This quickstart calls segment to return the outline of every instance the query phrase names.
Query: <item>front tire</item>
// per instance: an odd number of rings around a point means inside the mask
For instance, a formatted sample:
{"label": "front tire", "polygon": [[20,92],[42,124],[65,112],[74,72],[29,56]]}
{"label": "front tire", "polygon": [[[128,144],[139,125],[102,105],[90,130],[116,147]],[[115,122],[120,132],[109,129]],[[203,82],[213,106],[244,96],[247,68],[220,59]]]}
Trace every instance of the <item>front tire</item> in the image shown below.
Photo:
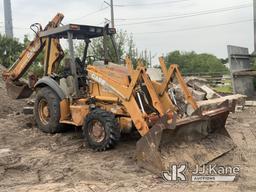
{"label": "front tire", "polygon": [[83,128],[84,135],[87,142],[89,146],[93,149],[97,151],[104,151],[113,148],[118,142],[120,138],[120,129],[117,121],[113,113],[108,112],[101,109],[96,109],[92,111],[86,116],[85,121]]}
{"label": "front tire", "polygon": [[35,106],[34,105],[35,120],[40,130],[46,133],[50,133],[52,134],[57,133],[62,131],[62,127],[60,123],[59,124],[60,116],[60,99],[58,96],[51,88],[47,87],[42,87],[44,88],[39,88],[39,89],[36,95]]}

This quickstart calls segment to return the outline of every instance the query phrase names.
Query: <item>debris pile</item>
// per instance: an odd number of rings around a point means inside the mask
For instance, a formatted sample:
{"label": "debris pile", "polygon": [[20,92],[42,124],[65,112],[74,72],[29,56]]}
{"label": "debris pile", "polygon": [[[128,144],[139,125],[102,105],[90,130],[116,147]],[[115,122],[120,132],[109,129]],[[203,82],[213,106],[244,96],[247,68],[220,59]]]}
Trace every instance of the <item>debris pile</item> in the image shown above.
{"label": "debris pile", "polygon": [[[243,110],[245,103],[246,96],[244,95],[239,95],[241,94],[234,95],[222,96],[215,91],[210,87],[205,79],[197,77],[186,77],[185,80],[190,92],[191,92],[193,97],[197,102],[197,103],[202,110],[209,109],[214,109],[216,108],[224,102],[229,101],[230,106],[234,105],[235,109],[238,110]],[[195,112],[191,106],[185,100],[183,92],[179,84],[176,84],[174,79],[172,86],[172,90],[174,90],[169,92],[172,97],[174,101],[175,99],[174,103],[177,103],[180,109],[179,108],[180,115],[186,115],[190,116]],[[237,101],[234,104],[233,101]],[[174,96],[171,95],[174,94]]]}

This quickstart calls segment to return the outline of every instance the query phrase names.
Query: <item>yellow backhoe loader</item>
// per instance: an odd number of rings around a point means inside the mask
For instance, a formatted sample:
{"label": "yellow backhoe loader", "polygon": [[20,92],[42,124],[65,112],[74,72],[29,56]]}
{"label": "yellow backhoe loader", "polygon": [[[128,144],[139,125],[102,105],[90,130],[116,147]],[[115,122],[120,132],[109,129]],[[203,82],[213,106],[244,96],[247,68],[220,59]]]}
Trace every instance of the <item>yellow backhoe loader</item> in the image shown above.
{"label": "yellow backhoe loader", "polygon": [[[5,80],[8,94],[16,99],[28,98],[33,92],[37,92],[34,107],[34,115],[39,129],[47,133],[56,133],[62,131],[64,124],[82,126],[86,142],[92,148],[98,151],[103,151],[114,147],[119,141],[121,132],[131,131],[134,126],[142,137],[137,143],[136,155],[139,166],[146,168],[154,173],[159,174],[168,168],[169,163],[176,163],[187,162],[202,165],[231,150],[234,146],[225,128],[225,123],[229,113],[233,109],[228,102],[224,102],[214,110],[202,111],[191,95],[176,65],[172,65],[168,70],[162,60],[162,68],[164,76],[164,81],[159,83],[151,80],[142,62],[138,62],[138,67],[134,70],[130,58],[126,58],[125,65],[115,64],[108,61],[107,56],[101,61],[96,61],[89,63],[87,52],[91,39],[101,37],[111,39],[116,54],[117,64],[119,59],[113,36],[117,32],[114,28],[83,25],[72,24],[60,25],[64,16],[59,13],[49,23],[44,29],[38,24],[34,24],[38,29],[35,38],[22,53],[19,58],[8,70],[3,73],[3,79]],[[173,78],[177,79],[182,89],[187,102],[193,107],[194,113],[188,117],[181,117],[178,112],[178,106],[173,102],[168,93],[169,85]],[[20,80],[22,76],[34,62],[37,55],[42,52],[44,53],[44,76],[39,79],[31,75],[27,84]],[[60,43],[60,39],[68,39],[69,52],[64,61],[64,69],[57,74],[57,68],[64,55]],[[73,40],[81,40],[85,42],[83,58],[75,58]],[[108,51],[106,47],[104,51],[106,56]]]}

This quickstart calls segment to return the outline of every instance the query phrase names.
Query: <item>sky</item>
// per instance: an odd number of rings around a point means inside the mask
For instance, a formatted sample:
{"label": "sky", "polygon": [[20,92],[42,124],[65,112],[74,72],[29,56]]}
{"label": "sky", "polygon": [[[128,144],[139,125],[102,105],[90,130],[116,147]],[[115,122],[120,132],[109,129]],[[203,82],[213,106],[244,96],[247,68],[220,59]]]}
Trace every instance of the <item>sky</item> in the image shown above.
{"label": "sky", "polygon": [[[133,36],[136,46],[140,50],[148,49],[152,51],[152,55],[159,56],[175,50],[188,51],[194,51],[198,53],[208,53],[213,54],[221,58],[227,58],[227,45],[235,45],[249,48],[250,52],[253,52],[253,0],[155,0],[114,0],[115,27],[119,30],[125,30]],[[110,18],[110,7],[102,0],[53,0],[49,1],[45,0],[11,0],[13,17],[14,35],[21,40],[26,33],[32,38],[33,34],[29,28],[32,23],[38,22],[45,26],[58,11],[65,15],[64,24],[71,23],[98,25],[103,25],[105,20]],[[4,22],[3,0],[0,4],[0,33],[4,32]]]}

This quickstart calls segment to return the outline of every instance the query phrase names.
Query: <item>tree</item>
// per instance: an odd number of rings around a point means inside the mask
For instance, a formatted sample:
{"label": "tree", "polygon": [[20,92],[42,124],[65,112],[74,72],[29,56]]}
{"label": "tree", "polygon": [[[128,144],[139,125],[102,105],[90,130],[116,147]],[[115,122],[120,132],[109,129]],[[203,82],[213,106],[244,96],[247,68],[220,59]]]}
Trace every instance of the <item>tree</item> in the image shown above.
{"label": "tree", "polygon": [[23,48],[23,44],[18,41],[18,39],[15,39],[9,38],[4,35],[1,35],[0,33],[0,64],[8,68],[9,67],[18,59],[19,55],[22,51],[24,47]]}
{"label": "tree", "polygon": [[229,60],[228,58],[223,59],[222,57],[220,60],[222,64],[226,64],[230,61]]}
{"label": "tree", "polygon": [[[91,40],[90,46],[88,50],[88,56],[92,56],[97,60],[103,60],[104,58],[104,38],[102,37],[98,37],[100,38],[95,38]],[[121,31],[116,34],[115,34],[114,38],[116,43],[117,51],[119,55],[119,57],[123,57],[125,53],[125,48],[127,44],[128,38],[127,34],[125,31]],[[112,42],[109,36],[107,37],[106,38],[105,43],[107,50],[107,56],[109,60],[109,61],[114,62],[118,61],[117,60],[114,48],[112,44]],[[85,45],[85,43],[84,42],[80,42],[76,45],[75,46],[76,56],[81,57],[83,56],[83,52]]]}
{"label": "tree", "polygon": [[[114,35],[114,39],[116,43],[117,51],[121,60],[122,61],[126,57],[124,56],[129,55],[132,61],[134,67],[136,67],[137,63],[138,55],[136,46],[134,42],[132,34],[129,35],[126,31],[119,31]],[[104,41],[103,37],[99,37],[101,38],[96,38],[91,40],[90,46],[88,50],[88,56],[92,56],[93,57],[97,60],[103,60],[104,58]],[[117,62],[117,57],[116,59],[115,51],[110,38],[108,37],[105,42],[107,49],[108,56],[109,61],[113,62]],[[76,57],[80,57],[80,59],[83,55],[83,51],[85,46],[85,42],[80,42],[75,45],[75,53]],[[89,61],[90,64],[93,61]]]}
{"label": "tree", "polygon": [[176,51],[169,53],[165,58],[168,66],[168,68],[171,63],[178,64],[182,72],[182,73],[186,74],[193,73],[222,73],[224,74],[228,72],[228,70],[223,64],[220,59],[213,55],[204,53],[202,54],[198,54],[192,51],[193,52],[185,52]]}
{"label": "tree", "polygon": [[[0,64],[1,64],[7,68],[8,68],[16,61],[23,50],[28,46],[31,41],[29,39],[27,35],[24,35],[23,43],[21,43],[16,39],[9,38],[5,36],[0,34]],[[43,53],[40,53],[28,71],[24,76],[26,77],[29,72],[30,72],[40,77],[41,76],[43,75],[43,64],[42,66],[43,58]]]}

